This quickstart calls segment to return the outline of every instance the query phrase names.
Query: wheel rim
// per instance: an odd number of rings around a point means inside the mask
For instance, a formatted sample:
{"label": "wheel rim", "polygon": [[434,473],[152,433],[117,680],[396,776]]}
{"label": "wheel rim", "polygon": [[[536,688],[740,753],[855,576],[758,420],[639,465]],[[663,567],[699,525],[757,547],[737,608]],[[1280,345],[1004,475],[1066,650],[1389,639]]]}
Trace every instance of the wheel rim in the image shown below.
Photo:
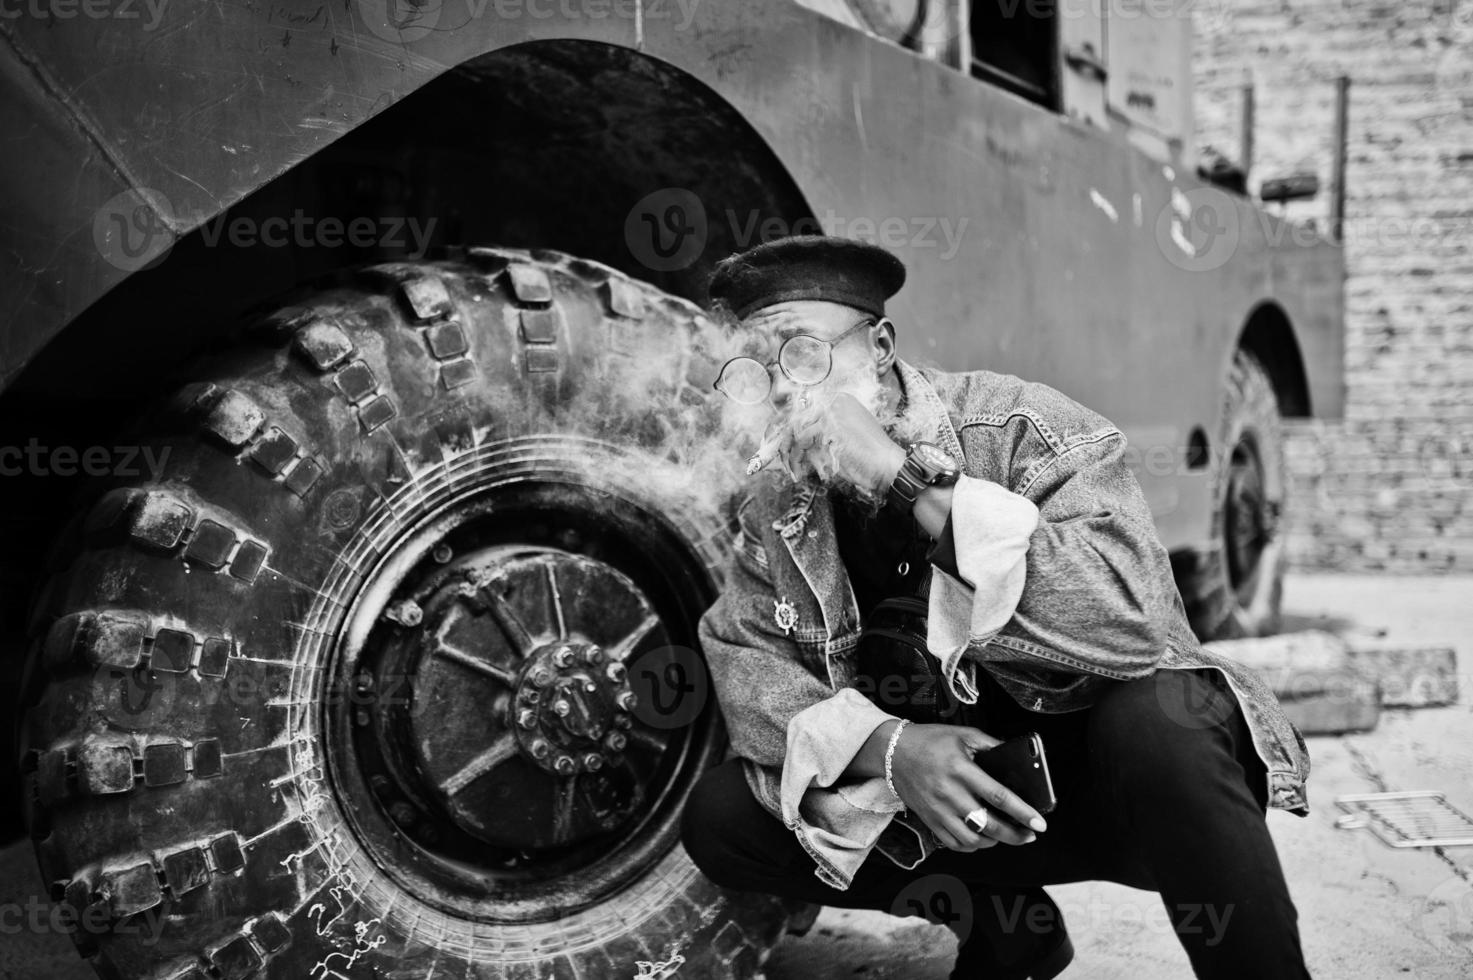
{"label": "wheel rim", "polygon": [[635,503],[593,486],[533,477],[462,496],[408,530],[360,590],[334,657],[331,689],[350,692],[324,705],[327,754],[335,793],[365,850],[406,890],[448,912],[494,922],[551,920],[598,902],[639,875],[675,841],[674,816],[690,786],[720,748],[714,712],[703,707],[695,723],[679,728],[649,724],[630,685],[630,669],[658,671],[695,646],[694,622],[711,597],[703,566],[671,524]]}
{"label": "wheel rim", "polygon": [[1246,435],[1234,448],[1229,462],[1223,531],[1229,583],[1242,607],[1252,603],[1268,547],[1271,542],[1274,521],[1273,504],[1268,500],[1263,467],[1256,442]]}

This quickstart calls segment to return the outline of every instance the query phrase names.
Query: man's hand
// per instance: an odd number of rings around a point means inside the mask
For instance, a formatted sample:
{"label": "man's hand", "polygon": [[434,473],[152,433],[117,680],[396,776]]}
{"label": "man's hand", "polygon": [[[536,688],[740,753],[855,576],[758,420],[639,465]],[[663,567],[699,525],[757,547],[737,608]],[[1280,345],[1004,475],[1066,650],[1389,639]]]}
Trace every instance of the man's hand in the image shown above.
{"label": "man's hand", "polygon": [[791,458],[801,459],[823,479],[842,481],[871,496],[881,496],[887,493],[905,458],[905,451],[891,439],[879,422],[857,399],[847,392],[840,392],[832,401],[793,431],[788,449]]}
{"label": "man's hand", "polygon": [[[999,740],[971,727],[911,724],[901,732],[892,759],[892,779],[896,790],[908,809],[917,814],[947,848],[962,851],[972,851],[1002,843],[1017,845],[1031,842],[1037,835],[1028,827],[1047,827],[1039,813],[977,766],[972,755],[999,744]],[[966,814],[980,806],[989,811],[985,834],[979,834],[963,821]]]}

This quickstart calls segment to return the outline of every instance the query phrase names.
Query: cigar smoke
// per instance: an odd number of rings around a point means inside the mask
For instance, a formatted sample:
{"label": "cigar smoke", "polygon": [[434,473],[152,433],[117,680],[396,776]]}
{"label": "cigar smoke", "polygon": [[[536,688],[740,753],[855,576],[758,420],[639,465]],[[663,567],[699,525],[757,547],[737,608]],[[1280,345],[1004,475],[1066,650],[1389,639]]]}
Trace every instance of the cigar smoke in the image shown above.
{"label": "cigar smoke", "polygon": [[[848,491],[821,459],[788,459],[786,433],[801,429],[824,411],[837,393],[847,390],[902,442],[909,438],[934,438],[934,432],[908,435],[861,345],[842,345],[834,351],[834,371],[824,384],[808,389],[809,399],[793,398],[779,412],[770,401],[754,406],[738,405],[711,387],[727,359],[744,354],[771,361],[777,349],[770,339],[718,311],[708,314],[689,306],[688,330],[674,332],[659,323],[643,324],[621,336],[621,355],[593,374],[577,379],[577,390],[545,398],[536,408],[536,430],[590,439],[631,450],[611,461],[602,454],[589,460],[588,480],[596,485],[612,481],[637,488],[669,516],[727,514],[738,496],[749,490],[753,480],[806,480]],[[507,404],[492,407],[505,418],[524,417],[530,408],[522,393],[506,391]],[[766,467],[754,475],[748,472],[748,461],[755,453]],[[494,433],[484,433],[476,441],[494,438]]]}

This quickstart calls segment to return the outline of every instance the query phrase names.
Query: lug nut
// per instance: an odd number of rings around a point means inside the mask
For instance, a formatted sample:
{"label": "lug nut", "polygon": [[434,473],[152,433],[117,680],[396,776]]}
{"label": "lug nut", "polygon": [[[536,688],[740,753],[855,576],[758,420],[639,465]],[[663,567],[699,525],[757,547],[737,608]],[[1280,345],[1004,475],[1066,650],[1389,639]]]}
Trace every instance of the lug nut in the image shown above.
{"label": "lug nut", "polygon": [[572,665],[574,658],[574,653],[571,648],[564,646],[557,650],[553,659],[555,665],[560,669],[565,669]]}
{"label": "lug nut", "polygon": [[616,726],[622,729],[630,729],[632,726],[632,720],[625,714],[616,714],[615,721]]}
{"label": "lug nut", "polygon": [[571,712],[571,705],[566,700],[560,700],[554,703],[553,708],[554,712],[560,717],[565,717]]}
{"label": "lug nut", "polygon": [[602,663],[604,659],[604,653],[599,646],[594,645],[587,648],[584,652],[583,656],[585,663],[595,666]]}
{"label": "lug nut", "polygon": [[535,686],[539,688],[545,687],[553,681],[554,677],[553,672],[544,666],[539,666],[532,674],[532,681]]}
{"label": "lug nut", "polygon": [[433,548],[432,555],[433,560],[440,564],[445,564],[451,561],[453,557],[453,550],[448,544],[442,543]]}
{"label": "lug nut", "polygon": [[549,756],[551,749],[550,745],[544,740],[540,739],[535,739],[531,745],[531,753],[534,758],[538,760],[544,760]]}
{"label": "lug nut", "polygon": [[534,688],[526,687],[522,687],[519,692],[519,696],[522,701],[532,704],[538,703],[540,699],[540,692]]}
{"label": "lug nut", "polygon": [[616,753],[621,752],[627,743],[626,736],[620,732],[611,732],[604,738],[604,744],[609,751]]}
{"label": "lug nut", "polygon": [[638,696],[631,691],[624,691],[619,694],[616,701],[620,709],[624,711],[632,711],[638,704]]}
{"label": "lug nut", "polygon": [[423,622],[423,610],[414,600],[405,599],[390,606],[385,612],[385,616],[391,620],[407,627],[417,627]]}
{"label": "lug nut", "polygon": [[536,713],[532,709],[524,708],[518,713],[518,723],[522,728],[531,729],[535,727],[536,723]]}
{"label": "lug nut", "polygon": [[574,773],[576,765],[571,756],[563,755],[558,757],[555,764],[555,768],[557,772],[565,775]]}
{"label": "lug nut", "polygon": [[603,757],[595,753],[587,753],[583,759],[583,765],[584,769],[591,772],[596,771],[602,768],[604,762]]}
{"label": "lug nut", "polygon": [[625,679],[627,675],[627,670],[623,664],[618,662],[611,662],[607,667],[605,672],[608,679],[615,683],[622,683]]}

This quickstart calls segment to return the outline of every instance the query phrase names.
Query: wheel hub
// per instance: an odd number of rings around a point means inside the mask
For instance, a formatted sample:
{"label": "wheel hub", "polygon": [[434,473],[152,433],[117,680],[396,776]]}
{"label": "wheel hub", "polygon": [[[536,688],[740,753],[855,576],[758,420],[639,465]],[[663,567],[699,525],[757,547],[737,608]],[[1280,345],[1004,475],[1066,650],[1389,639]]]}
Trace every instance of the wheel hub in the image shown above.
{"label": "wheel hub", "polygon": [[[410,679],[407,709],[385,711],[375,727],[385,764],[373,782],[392,820],[412,836],[433,841],[444,835],[436,827],[445,822],[476,839],[523,853],[584,842],[615,829],[641,807],[646,794],[626,762],[631,736],[642,738],[641,749],[661,752],[665,746],[653,733],[639,731],[632,713],[637,703],[623,659],[658,627],[658,617],[637,586],[614,568],[591,558],[551,548],[486,547],[456,560],[449,546],[432,552],[435,567],[426,578],[410,582],[386,604],[384,617],[390,624],[375,657],[380,691],[398,670]],[[612,648],[596,642],[615,623]]]}
{"label": "wheel hub", "polygon": [[711,600],[696,556],[666,520],[607,491],[574,482],[492,481],[481,473],[475,491],[437,509],[382,551],[358,588],[337,648],[324,707],[330,772],[355,834],[382,868],[413,893],[438,907],[497,921],[534,921],[586,906],[626,884],[678,838],[679,802],[703,769],[720,756],[719,727],[710,701],[682,723],[636,698],[631,684],[654,685],[662,666],[695,643],[695,616]]}
{"label": "wheel hub", "polygon": [[558,642],[539,647],[526,662],[519,677],[513,706],[516,716],[515,732],[522,752],[545,771],[558,775],[597,771],[612,759],[617,760],[628,741],[625,732],[633,726],[629,712],[638,701],[629,686],[627,668],[620,662],[608,662],[602,649],[595,644]]}
{"label": "wheel hub", "polygon": [[1224,530],[1224,534],[1230,586],[1242,597],[1251,594],[1262,559],[1273,531],[1274,509],[1266,494],[1262,467],[1255,446],[1246,440],[1235,448],[1229,465]]}

